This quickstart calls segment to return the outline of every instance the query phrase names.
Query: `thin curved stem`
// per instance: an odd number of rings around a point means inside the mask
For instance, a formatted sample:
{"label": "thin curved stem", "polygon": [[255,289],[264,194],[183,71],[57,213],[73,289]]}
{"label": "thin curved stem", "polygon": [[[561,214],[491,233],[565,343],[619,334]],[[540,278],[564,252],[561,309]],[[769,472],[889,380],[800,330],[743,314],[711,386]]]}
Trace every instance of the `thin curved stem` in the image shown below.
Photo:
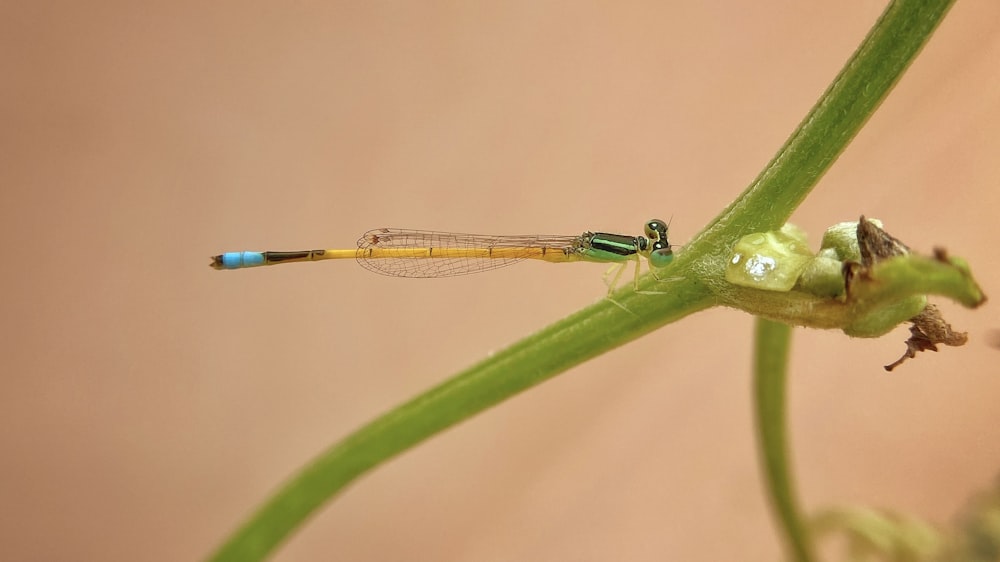
{"label": "thin curved stem", "polygon": [[757,318],[755,332],[754,385],[756,425],[766,485],[777,520],[782,531],[790,558],[799,562],[809,562],[815,558],[812,543],[797,500],[789,460],[789,449],[786,418],[786,389],[788,360],[791,337],[791,327],[785,324]]}

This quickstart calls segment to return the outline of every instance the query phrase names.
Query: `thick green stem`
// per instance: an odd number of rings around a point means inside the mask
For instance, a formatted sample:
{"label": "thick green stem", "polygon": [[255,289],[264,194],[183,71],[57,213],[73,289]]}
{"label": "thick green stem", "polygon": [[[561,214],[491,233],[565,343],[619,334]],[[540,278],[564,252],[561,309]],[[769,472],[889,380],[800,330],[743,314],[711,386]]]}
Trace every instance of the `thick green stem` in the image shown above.
{"label": "thick green stem", "polygon": [[[689,246],[708,238],[719,244],[733,244],[739,237],[750,233],[776,230],[782,226],[880,105],[939,25],[954,0],[896,0],[889,5],[863,42],[786,143],[747,189],[728,207]],[[724,230],[727,235],[717,237]]]}
{"label": "thick green stem", "polygon": [[433,435],[601,353],[632,340],[658,326],[650,323],[645,304],[654,301],[664,317],[656,317],[661,323],[679,318],[713,304],[702,287],[685,281],[671,284],[672,291],[666,294],[645,295],[629,290],[619,302],[605,299],[527,338],[374,420],[322,454],[282,487],[211,559],[216,561],[258,560],[266,556],[294,531],[311,513],[360,475]]}

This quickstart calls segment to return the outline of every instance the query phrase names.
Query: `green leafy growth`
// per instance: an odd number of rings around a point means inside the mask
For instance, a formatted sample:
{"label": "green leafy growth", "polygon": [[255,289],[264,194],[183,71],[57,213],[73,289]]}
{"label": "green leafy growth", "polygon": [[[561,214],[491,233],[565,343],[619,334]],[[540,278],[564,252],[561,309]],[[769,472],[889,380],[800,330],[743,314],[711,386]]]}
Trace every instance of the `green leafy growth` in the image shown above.
{"label": "green leafy growth", "polygon": [[809,527],[817,542],[828,542],[832,539],[841,539],[845,559],[890,562],[986,562],[1000,560],[1000,481],[996,481],[992,488],[981,491],[973,496],[953,523],[946,525],[935,525],[909,515],[862,507],[851,507],[826,509],[811,519]]}
{"label": "green leafy growth", "polygon": [[[657,277],[643,276],[638,292],[629,287],[530,336],[371,422],[323,453],[285,484],[212,556],[213,560],[260,560],[269,554],[326,501],[363,473],[433,435],[559,373],[697,311],[719,305],[743,308],[754,314],[757,300],[749,288],[732,286],[725,279],[726,263],[736,242],[747,233],[778,231],[879,105],[931,35],[952,2],[947,0],[902,0],[891,3],[854,55],[768,166],[739,197],[690,242]],[[784,525],[799,560],[809,552],[799,524]],[[789,303],[816,297],[808,293],[756,291]],[[807,324],[812,314],[803,306],[800,317],[783,319],[792,324]],[[762,430],[774,431],[774,423],[762,423]],[[852,319],[846,316],[838,328],[849,326]],[[768,469],[779,470],[784,460]]]}

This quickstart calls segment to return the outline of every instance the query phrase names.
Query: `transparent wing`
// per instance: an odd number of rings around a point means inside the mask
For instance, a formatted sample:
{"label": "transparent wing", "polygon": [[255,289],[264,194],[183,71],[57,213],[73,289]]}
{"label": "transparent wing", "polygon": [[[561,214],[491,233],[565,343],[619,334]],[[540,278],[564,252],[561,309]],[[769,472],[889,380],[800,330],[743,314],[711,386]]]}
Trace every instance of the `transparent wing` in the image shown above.
{"label": "transparent wing", "polygon": [[498,236],[387,228],[367,231],[358,241],[357,260],[366,269],[385,275],[401,277],[422,278],[456,276],[497,269],[531,257],[545,259],[545,255],[563,256],[577,252],[583,242],[583,236],[545,235],[524,235]]}

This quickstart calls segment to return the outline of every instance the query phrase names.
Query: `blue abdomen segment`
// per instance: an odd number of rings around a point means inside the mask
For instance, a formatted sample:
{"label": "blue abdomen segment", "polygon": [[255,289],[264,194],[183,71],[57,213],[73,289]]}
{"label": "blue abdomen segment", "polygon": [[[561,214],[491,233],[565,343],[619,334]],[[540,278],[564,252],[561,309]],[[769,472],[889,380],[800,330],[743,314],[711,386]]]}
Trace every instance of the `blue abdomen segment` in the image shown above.
{"label": "blue abdomen segment", "polygon": [[265,261],[265,257],[263,252],[243,251],[245,252],[230,252],[222,254],[220,263],[223,269],[237,269],[264,265]]}

